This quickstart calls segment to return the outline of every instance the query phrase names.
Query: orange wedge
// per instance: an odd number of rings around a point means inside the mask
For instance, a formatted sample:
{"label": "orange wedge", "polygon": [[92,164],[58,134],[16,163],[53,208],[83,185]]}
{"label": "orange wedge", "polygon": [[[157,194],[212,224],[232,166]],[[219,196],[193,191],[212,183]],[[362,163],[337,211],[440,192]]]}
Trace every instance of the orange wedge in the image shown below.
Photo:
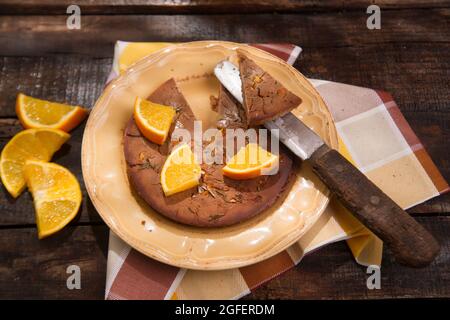
{"label": "orange wedge", "polygon": [[176,113],[175,109],[172,107],[154,103],[150,101],[144,100],[138,97],[135,102],[134,111],[134,118],[137,125],[142,134],[148,139],[153,142],[162,145],[167,137],[172,123]]}
{"label": "orange wedge", "polygon": [[201,175],[201,167],[197,162],[193,153],[187,144],[182,144],[176,147],[167,158],[163,166],[161,173],[161,184],[165,195],[169,196],[174,194],[191,188],[198,185]]}
{"label": "orange wedge", "polygon": [[16,113],[20,121],[24,128],[48,128],[59,129],[68,132],[80,124],[88,114],[88,110],[78,106],[72,106],[43,100],[27,96],[21,93],[19,93],[16,100]]}
{"label": "orange wedge", "polygon": [[27,160],[36,160],[49,161],[54,153],[71,137],[68,133],[55,129],[27,129],[16,134],[6,145],[1,152],[0,161],[0,175],[3,184],[10,194],[15,198],[22,192],[25,187],[25,180],[22,171],[24,165]]}
{"label": "orange wedge", "polygon": [[222,169],[224,176],[237,180],[251,179],[273,171],[272,170],[276,168],[278,164],[278,156],[274,155],[268,151],[262,148],[257,143],[250,143],[243,147],[227,162],[226,166]]}
{"label": "orange wedge", "polygon": [[54,163],[28,160],[24,166],[24,176],[28,187],[33,196],[39,240],[48,236],[60,230],[65,226],[76,216],[80,206],[82,198],[80,187],[76,178],[70,171],[63,167]]}

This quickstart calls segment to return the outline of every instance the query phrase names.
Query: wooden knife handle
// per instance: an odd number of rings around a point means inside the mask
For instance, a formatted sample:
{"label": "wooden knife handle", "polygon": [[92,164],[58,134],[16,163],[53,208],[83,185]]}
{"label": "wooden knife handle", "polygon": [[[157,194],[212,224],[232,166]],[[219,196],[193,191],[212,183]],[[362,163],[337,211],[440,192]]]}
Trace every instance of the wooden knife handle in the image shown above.
{"label": "wooden knife handle", "polygon": [[319,177],[341,201],[346,208],[389,247],[398,262],[411,267],[422,267],[431,263],[439,252],[439,245],[433,236],[373,183],[338,152],[324,145],[311,156],[310,161],[314,171]]}

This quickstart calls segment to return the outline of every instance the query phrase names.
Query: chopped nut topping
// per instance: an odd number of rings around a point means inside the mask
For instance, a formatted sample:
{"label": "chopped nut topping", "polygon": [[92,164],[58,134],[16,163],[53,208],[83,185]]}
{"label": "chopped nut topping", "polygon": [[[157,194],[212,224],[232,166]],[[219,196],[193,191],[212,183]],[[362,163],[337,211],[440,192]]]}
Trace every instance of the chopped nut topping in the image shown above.
{"label": "chopped nut topping", "polygon": [[261,83],[262,82],[262,78],[259,76],[255,76],[253,79],[254,82],[257,83]]}

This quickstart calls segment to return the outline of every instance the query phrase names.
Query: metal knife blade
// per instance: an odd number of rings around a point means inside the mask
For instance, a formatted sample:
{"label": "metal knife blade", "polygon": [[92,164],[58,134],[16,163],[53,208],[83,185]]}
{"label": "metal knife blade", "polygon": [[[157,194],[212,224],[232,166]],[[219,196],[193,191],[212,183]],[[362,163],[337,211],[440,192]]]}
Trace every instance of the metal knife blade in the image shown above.
{"label": "metal knife blade", "polygon": [[242,104],[243,102],[242,87],[242,83],[238,67],[229,61],[225,60],[218,63],[214,69],[214,73],[217,78],[222,84],[235,98],[238,101]]}
{"label": "metal knife blade", "polygon": [[[276,119],[265,123],[264,126],[270,130],[273,129],[272,134],[274,135],[295,154],[299,157],[304,160],[308,159],[316,150],[324,144],[324,141],[292,113],[288,113],[282,117]],[[234,97],[238,101],[243,105],[242,83],[238,67],[229,61],[225,60],[216,65],[214,72],[215,75],[222,84]]]}

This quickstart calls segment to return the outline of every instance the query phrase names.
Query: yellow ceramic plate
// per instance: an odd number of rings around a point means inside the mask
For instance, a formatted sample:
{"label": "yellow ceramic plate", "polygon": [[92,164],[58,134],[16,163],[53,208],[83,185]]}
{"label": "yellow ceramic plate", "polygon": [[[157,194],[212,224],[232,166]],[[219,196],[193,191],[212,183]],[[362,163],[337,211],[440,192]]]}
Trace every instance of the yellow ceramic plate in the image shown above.
{"label": "yellow ceramic plate", "polygon": [[337,148],[337,137],[331,116],[321,98],[308,80],[295,69],[273,55],[246,45],[227,42],[203,41],[175,45],[161,50],[140,60],[119,77],[108,85],[92,110],[84,134],[82,150],[82,164],[85,183],[94,206],[113,232],[135,249],[150,257],[169,264],[192,269],[213,270],[233,268],[252,264],[270,257],[285,249],[300,238],[318,218],[328,203],[328,190],[317,178],[305,162],[298,171],[295,183],[283,201],[279,201],[271,209],[248,221],[231,227],[211,229],[204,229],[186,226],[171,221],[154,211],[136,195],[130,187],[127,177],[122,145],[123,130],[133,111],[133,106],[136,96],[146,97],[170,77],[174,77],[197,117],[203,121],[203,127],[214,124],[217,116],[210,108],[210,94],[217,95],[219,85],[213,74],[213,68],[220,61],[236,54],[236,48],[242,49],[261,66],[293,92],[303,99],[301,107],[294,112],[333,147]]}

